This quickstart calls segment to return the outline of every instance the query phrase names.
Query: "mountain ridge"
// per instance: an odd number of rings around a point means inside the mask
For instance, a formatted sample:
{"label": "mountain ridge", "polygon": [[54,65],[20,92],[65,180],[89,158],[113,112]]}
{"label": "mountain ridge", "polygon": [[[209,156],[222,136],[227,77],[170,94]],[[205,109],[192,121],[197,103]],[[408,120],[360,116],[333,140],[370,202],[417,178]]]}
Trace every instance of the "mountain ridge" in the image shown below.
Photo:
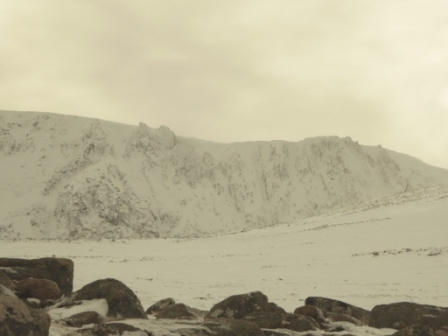
{"label": "mountain ridge", "polygon": [[0,155],[2,166],[0,189],[6,200],[0,206],[0,238],[61,238],[78,239],[121,238],[190,237],[224,233],[237,230],[258,228],[321,214],[337,209],[366,202],[400,192],[448,183],[448,170],[430,166],[415,158],[376,146],[362,146],[350,138],[328,137],[309,138],[294,143],[279,140],[223,144],[197,139],[176,136],[168,127],[150,128],[144,123],[134,126],[88,118],[36,112],[0,111]]}

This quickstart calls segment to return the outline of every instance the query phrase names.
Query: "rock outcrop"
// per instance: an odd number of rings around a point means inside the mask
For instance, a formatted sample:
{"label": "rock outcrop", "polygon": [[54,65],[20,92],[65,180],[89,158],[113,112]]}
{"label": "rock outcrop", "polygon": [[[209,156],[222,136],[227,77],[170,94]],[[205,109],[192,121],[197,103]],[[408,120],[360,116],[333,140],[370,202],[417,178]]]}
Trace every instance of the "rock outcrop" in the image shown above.
{"label": "rock outcrop", "polygon": [[399,302],[401,303],[396,303],[380,305],[375,306],[372,310],[370,325],[376,328],[387,328],[402,329],[414,325],[427,326],[436,329],[446,326],[448,326],[448,308],[407,302]]}
{"label": "rock outcrop", "polygon": [[351,316],[359,320],[368,326],[369,324],[371,312],[359,307],[354,306],[350,304],[337,300],[321,297],[308,297],[305,301],[305,305],[315,306],[319,308],[324,314],[331,313],[343,314],[346,315]]}
{"label": "rock outcrop", "polygon": [[79,328],[85,325],[94,324],[102,324],[105,320],[103,316],[94,311],[85,311],[87,312],[83,312],[75,314],[67,318],[61,320],[62,323],[70,327],[77,328]]}
{"label": "rock outcrop", "polygon": [[5,336],[16,336],[20,335],[41,336],[48,336],[51,322],[51,318],[45,311],[38,309],[34,309],[28,306],[8,289],[0,284],[0,335]]}
{"label": "rock outcrop", "polygon": [[0,285],[2,285],[11,290],[15,290],[16,286],[13,282],[6,274],[1,271],[0,272]]}
{"label": "rock outcrop", "polygon": [[241,319],[250,314],[257,313],[272,313],[277,312],[284,313],[286,312],[275,304],[269,302],[267,296],[258,291],[246,294],[236,295],[230,297],[213,306],[205,318],[226,318]]}
{"label": "rock outcrop", "polygon": [[59,258],[22,259],[10,258],[0,258],[0,269],[12,280],[18,281],[30,278],[39,279],[45,279],[53,281],[65,295],[71,294],[73,289],[74,266],[73,261],[69,259]]}
{"label": "rock outcrop", "polygon": [[108,311],[107,316],[109,317],[121,319],[122,318],[128,318],[147,319],[147,317],[140,301],[133,291],[119,280],[107,278],[95,281],[83,287],[64,300],[60,305],[60,307],[69,307],[77,304],[84,300],[105,299],[108,304]]}
{"label": "rock outcrop", "polygon": [[159,319],[171,319],[190,320],[194,320],[198,317],[196,315],[190,307],[186,305],[181,303],[179,303],[175,304],[169,305],[159,312],[157,313],[156,317]]}
{"label": "rock outcrop", "polygon": [[56,283],[50,280],[44,279],[39,279],[29,278],[18,281],[16,288],[22,298],[32,298],[37,299],[44,303],[50,300],[55,300],[59,299],[62,295],[61,291]]}
{"label": "rock outcrop", "polygon": [[159,312],[167,307],[176,303],[172,298],[166,298],[168,299],[163,299],[150,306],[146,311],[146,314],[154,314]]}

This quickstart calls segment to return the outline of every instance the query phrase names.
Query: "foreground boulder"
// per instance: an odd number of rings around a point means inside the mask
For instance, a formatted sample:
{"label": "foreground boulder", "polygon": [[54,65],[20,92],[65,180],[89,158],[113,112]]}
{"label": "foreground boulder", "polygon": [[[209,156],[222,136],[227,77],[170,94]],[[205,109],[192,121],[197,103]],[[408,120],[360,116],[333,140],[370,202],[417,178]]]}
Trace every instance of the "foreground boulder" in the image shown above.
{"label": "foreground boulder", "polygon": [[107,323],[109,324],[104,324],[96,326],[90,328],[86,328],[78,330],[77,333],[83,336],[119,336],[123,335],[136,336],[152,336],[152,333],[148,332],[127,324],[123,323]]}
{"label": "foreground boulder", "polygon": [[34,336],[48,336],[51,322],[51,318],[45,311],[32,308],[27,306],[23,301],[18,298],[8,289],[0,284],[0,335],[5,336],[15,336],[19,335]]}
{"label": "foreground boulder", "polygon": [[273,303],[269,303],[267,296],[258,291],[246,294],[236,295],[230,297],[213,306],[209,313],[206,316],[206,318],[228,318],[241,319],[250,314],[258,312],[263,312],[268,313],[277,312],[286,313],[284,310]]}
{"label": "foreground boulder", "polygon": [[94,311],[85,311],[87,312],[82,312],[71,316],[60,321],[67,326],[72,327],[79,328],[85,325],[92,324],[100,324],[104,322],[104,318],[101,315]]}
{"label": "foreground boulder", "polygon": [[413,325],[402,329],[399,331],[391,335],[392,336],[438,336],[433,328],[426,326],[417,325]]}
{"label": "foreground boulder", "polygon": [[245,320],[255,324],[260,328],[271,329],[276,329],[280,328],[298,331],[305,331],[318,330],[319,326],[314,319],[306,316],[289,314],[283,309],[279,307],[274,303],[269,302],[267,296],[260,292],[254,292],[250,293],[232,296],[215,305],[206,316],[206,319],[220,319],[224,318],[231,319]]}
{"label": "foreground boulder", "polygon": [[21,280],[30,278],[41,279],[47,279],[55,282],[61,290],[63,294],[68,295],[72,293],[73,289],[73,279],[74,265],[73,261],[69,259],[59,258],[24,259],[9,258],[0,258],[0,269],[12,280],[20,281]]}
{"label": "foreground boulder", "polygon": [[323,312],[317,307],[313,306],[301,306],[303,307],[299,307],[294,310],[293,314],[307,316],[312,318],[319,323],[324,323],[325,319]]}
{"label": "foreground boulder", "polygon": [[175,301],[171,298],[166,298],[168,299],[164,299],[157,302],[151,306],[146,310],[146,314],[152,314],[157,313],[161,311],[167,307],[175,304]]}
{"label": "foreground boulder", "polygon": [[180,303],[176,304],[170,305],[166,307],[155,316],[159,319],[174,319],[191,320],[195,320],[197,317],[193,311],[190,307],[184,304]]}
{"label": "foreground boulder", "polygon": [[195,328],[182,329],[178,329],[177,332],[179,335],[210,336],[265,336],[262,330],[256,325],[252,323],[242,320],[230,319],[212,319],[200,324]]}
{"label": "foreground boulder", "polygon": [[12,281],[6,274],[1,271],[0,272],[0,285],[2,285],[11,290],[15,290],[15,285]]}
{"label": "foreground boulder", "polygon": [[108,312],[106,316],[116,318],[130,318],[147,319],[147,317],[140,301],[133,291],[119,280],[107,278],[109,279],[101,279],[86,285],[79,290],[75,292],[61,303],[60,307],[70,307],[78,304],[83,300],[105,299],[108,304]]}
{"label": "foreground boulder", "polygon": [[398,303],[388,304],[375,306],[372,310],[371,321],[371,326],[378,328],[387,328],[402,329],[412,325],[428,326],[433,328],[438,329],[444,326],[448,326],[448,308],[420,304],[408,302],[402,302]]}
{"label": "foreground boulder", "polygon": [[328,313],[336,313],[351,316],[359,320],[365,324],[369,326],[370,317],[371,313],[366,310],[349,304],[344,302],[328,298],[320,297],[308,297],[305,301],[305,305],[315,306],[319,308],[325,315]]}
{"label": "foreground boulder", "polygon": [[263,329],[286,329],[299,332],[319,330],[319,326],[317,322],[312,318],[307,316],[292,314],[277,312],[256,312],[245,316],[244,319],[257,325]]}
{"label": "foreground boulder", "polygon": [[61,291],[56,283],[50,280],[44,279],[38,279],[31,278],[25,279],[19,281],[16,286],[18,292],[20,292],[22,298],[34,298],[44,302],[51,300],[55,300],[59,299],[62,295]]}

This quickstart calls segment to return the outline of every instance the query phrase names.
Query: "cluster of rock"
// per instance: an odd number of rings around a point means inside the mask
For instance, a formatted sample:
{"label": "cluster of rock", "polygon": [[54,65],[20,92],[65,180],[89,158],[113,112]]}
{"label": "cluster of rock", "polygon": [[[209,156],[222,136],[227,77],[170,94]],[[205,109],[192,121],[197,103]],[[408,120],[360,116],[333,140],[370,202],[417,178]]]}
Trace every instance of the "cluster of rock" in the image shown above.
{"label": "cluster of rock", "polygon": [[[0,335],[9,336],[17,335],[40,336],[48,336],[52,323],[65,328],[67,335],[91,336],[96,335],[161,335],[240,336],[278,336],[313,335],[313,331],[317,331],[322,335],[356,335],[356,327],[388,328],[398,330],[392,335],[401,336],[448,336],[448,308],[404,302],[376,306],[370,311],[336,300],[320,297],[307,297],[304,305],[289,313],[268,299],[262,292],[255,292],[231,296],[215,305],[208,311],[197,310],[170,298],[159,301],[145,311],[140,301],[133,291],[120,281],[113,279],[101,279],[86,285],[73,293],[73,263],[70,259],[48,258],[29,260],[0,258]],[[103,313],[89,309],[52,321],[51,317],[52,311],[82,306],[85,301],[102,300],[108,308]],[[156,324],[159,321],[172,321],[169,323]]]}

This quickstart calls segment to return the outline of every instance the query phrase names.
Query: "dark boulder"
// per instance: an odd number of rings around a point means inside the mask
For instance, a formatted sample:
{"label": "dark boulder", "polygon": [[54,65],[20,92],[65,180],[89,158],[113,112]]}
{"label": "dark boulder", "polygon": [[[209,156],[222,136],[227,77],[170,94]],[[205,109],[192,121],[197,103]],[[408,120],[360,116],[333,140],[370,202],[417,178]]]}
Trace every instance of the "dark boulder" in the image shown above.
{"label": "dark boulder", "polygon": [[47,279],[55,282],[61,290],[63,294],[68,295],[72,293],[73,289],[73,282],[74,266],[73,261],[69,259],[59,258],[24,259],[6,258],[0,258],[0,266],[2,271],[12,280],[20,281],[21,280],[30,278],[41,279]]}
{"label": "dark boulder", "polygon": [[401,303],[396,303],[380,305],[375,306],[372,310],[371,323],[370,325],[376,328],[388,328],[401,329],[413,325],[428,326],[437,329],[444,326],[448,326],[448,308],[420,304],[408,302],[399,302]]}
{"label": "dark boulder", "polygon": [[226,318],[241,319],[245,317],[246,315],[258,312],[280,312],[285,313],[284,310],[273,303],[269,303],[267,296],[258,291],[246,294],[236,295],[230,297],[213,306],[209,313],[207,314],[206,318]]}
{"label": "dark boulder", "polygon": [[85,328],[77,330],[77,333],[83,336],[118,336],[125,335],[134,336],[132,335],[139,336],[144,336],[142,335],[152,336],[153,334],[151,332],[145,331],[130,325],[123,323],[118,323],[114,322],[116,323],[111,323],[103,324],[89,328]]}
{"label": "dark boulder", "polygon": [[61,322],[67,326],[77,328],[79,328],[85,325],[92,324],[100,324],[104,322],[104,318],[101,315],[94,311],[85,311],[87,312],[82,312],[61,320]]}
{"label": "dark boulder", "polygon": [[351,316],[359,320],[365,324],[369,326],[370,316],[371,312],[344,302],[328,298],[320,297],[308,297],[305,301],[305,305],[315,306],[319,308],[325,315],[328,313],[336,313]]}
{"label": "dark boulder", "polygon": [[34,298],[44,302],[51,300],[55,300],[59,299],[62,295],[61,291],[56,283],[50,280],[44,279],[38,279],[30,278],[28,279],[24,279],[17,282],[16,287],[17,291],[21,294],[19,296],[23,298]]}
{"label": "dark boulder", "polygon": [[426,326],[416,325],[412,325],[405,328],[404,328],[391,335],[392,336],[438,336],[433,328]]}
{"label": "dark boulder", "polygon": [[194,312],[191,308],[186,305],[181,303],[176,303],[178,304],[169,305],[166,307],[156,315],[157,319],[174,319],[189,320],[193,320],[197,318]]}
{"label": "dark boulder", "polygon": [[263,329],[286,329],[303,332],[304,331],[310,331],[319,330],[319,326],[317,322],[313,319],[307,316],[284,313],[278,311],[276,312],[256,312],[245,316],[244,319],[257,325]]}
{"label": "dark boulder", "polygon": [[448,326],[444,327],[439,328],[441,329],[436,330],[436,332],[437,336],[448,336]]}
{"label": "dark boulder", "polygon": [[0,335],[5,336],[29,335],[34,336],[48,336],[51,322],[51,318],[45,311],[32,308],[28,306],[8,289],[0,284]]}
{"label": "dark boulder", "polygon": [[75,292],[61,303],[59,307],[69,307],[75,305],[83,300],[104,299],[108,302],[108,311],[107,316],[117,318],[132,318],[147,319],[147,316],[144,311],[140,301],[133,291],[120,281],[111,278],[98,280],[86,285],[79,290]]}
{"label": "dark boulder", "polygon": [[2,285],[11,290],[15,290],[15,285],[11,279],[4,273],[1,270],[0,273],[0,285]]}
{"label": "dark boulder", "polygon": [[325,321],[325,317],[322,311],[317,307],[308,305],[309,306],[304,306],[296,308],[293,313],[293,314],[307,316],[312,318],[319,323],[323,323]]}
{"label": "dark boulder", "polygon": [[184,329],[186,330],[177,330],[181,335],[208,336],[264,336],[263,331],[256,325],[247,321],[242,320],[230,319],[212,319],[200,324],[200,328],[192,330]]}
{"label": "dark boulder", "polygon": [[166,298],[168,299],[164,299],[157,302],[151,306],[146,310],[146,314],[153,314],[157,313],[161,311],[167,307],[175,304],[175,301],[171,298]]}

